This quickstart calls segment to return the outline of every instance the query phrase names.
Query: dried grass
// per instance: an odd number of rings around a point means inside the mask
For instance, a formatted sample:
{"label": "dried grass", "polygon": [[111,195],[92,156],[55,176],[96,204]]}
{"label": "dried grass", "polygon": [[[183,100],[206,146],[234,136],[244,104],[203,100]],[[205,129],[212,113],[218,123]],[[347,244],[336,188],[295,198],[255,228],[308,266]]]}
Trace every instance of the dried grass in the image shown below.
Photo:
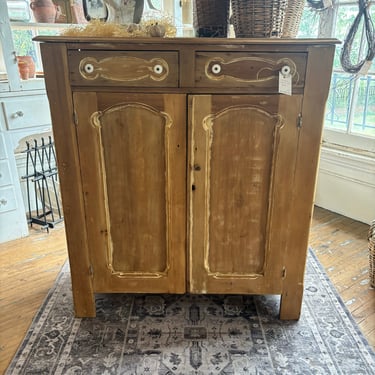
{"label": "dried grass", "polygon": [[170,18],[165,17],[160,19],[147,20],[143,21],[139,24],[131,24],[125,25],[103,22],[99,20],[93,20],[84,25],[73,25],[61,32],[61,35],[66,36],[88,37],[92,36],[101,37],[153,37],[157,36],[162,37],[175,37],[176,33],[176,28],[171,21]]}

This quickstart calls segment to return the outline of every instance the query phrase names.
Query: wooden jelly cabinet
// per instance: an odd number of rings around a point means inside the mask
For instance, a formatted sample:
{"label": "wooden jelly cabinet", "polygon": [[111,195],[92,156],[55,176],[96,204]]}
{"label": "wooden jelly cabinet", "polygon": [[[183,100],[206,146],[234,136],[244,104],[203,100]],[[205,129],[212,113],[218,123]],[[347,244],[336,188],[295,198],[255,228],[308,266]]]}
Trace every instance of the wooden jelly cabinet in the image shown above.
{"label": "wooden jelly cabinet", "polygon": [[[302,299],[304,274],[325,104],[328,93],[336,40],[233,39],[79,38],[61,37],[40,37],[47,92],[50,104],[59,168],[76,316],[95,316],[95,293],[203,293],[226,294],[281,294],[280,319],[299,319]],[[282,77],[290,81],[291,95],[279,94],[279,82]]]}

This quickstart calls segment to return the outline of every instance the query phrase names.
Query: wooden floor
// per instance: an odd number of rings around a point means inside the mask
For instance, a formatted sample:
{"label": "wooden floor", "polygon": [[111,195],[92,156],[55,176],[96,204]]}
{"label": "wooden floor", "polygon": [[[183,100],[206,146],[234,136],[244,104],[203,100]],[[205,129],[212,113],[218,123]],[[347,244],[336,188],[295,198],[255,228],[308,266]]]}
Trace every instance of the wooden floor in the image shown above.
{"label": "wooden floor", "polygon": [[310,245],[314,250],[327,273],[355,320],[371,345],[375,350],[375,289],[370,287],[369,272],[369,255],[367,238],[368,234],[369,226],[353,220],[316,207],[314,211],[312,226],[310,233]]}
{"label": "wooden floor", "polygon": [[[4,372],[26,332],[36,312],[54,281],[56,276],[67,258],[65,235],[63,223],[48,233],[35,229],[30,229],[30,237],[5,243],[0,245],[0,375]],[[368,250],[367,239],[368,225],[363,224],[319,208],[315,208],[310,238],[310,243],[353,316],[370,343],[375,349],[375,290],[370,288],[368,273]]]}

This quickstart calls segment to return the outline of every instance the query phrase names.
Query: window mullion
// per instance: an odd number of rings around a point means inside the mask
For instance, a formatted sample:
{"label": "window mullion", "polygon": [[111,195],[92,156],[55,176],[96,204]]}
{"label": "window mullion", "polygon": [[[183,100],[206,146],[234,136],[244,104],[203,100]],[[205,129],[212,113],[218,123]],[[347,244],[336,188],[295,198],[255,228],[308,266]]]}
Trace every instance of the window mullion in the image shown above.
{"label": "window mullion", "polygon": [[360,76],[356,75],[352,78],[353,83],[352,94],[351,92],[348,111],[348,116],[347,133],[351,134],[354,124],[354,120],[355,110],[358,98],[359,84],[359,77]]}
{"label": "window mullion", "polygon": [[[354,122],[355,110],[357,106],[358,99],[359,93],[360,80],[360,76],[360,74],[353,75],[354,85],[352,92],[350,103],[348,119],[347,133],[351,134],[354,126]],[[362,28],[361,38],[360,49],[358,53],[358,57],[362,56],[365,46],[365,29],[364,24]]]}

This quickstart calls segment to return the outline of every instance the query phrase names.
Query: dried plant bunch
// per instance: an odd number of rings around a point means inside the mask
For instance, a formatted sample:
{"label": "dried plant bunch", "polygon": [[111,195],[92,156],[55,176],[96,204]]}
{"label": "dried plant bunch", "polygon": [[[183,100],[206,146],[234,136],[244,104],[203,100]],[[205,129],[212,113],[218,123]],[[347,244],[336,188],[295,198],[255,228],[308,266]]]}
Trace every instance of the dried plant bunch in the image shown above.
{"label": "dried plant bunch", "polygon": [[72,26],[62,31],[61,35],[68,36],[81,36],[112,37],[174,37],[176,34],[176,28],[168,17],[157,19],[151,19],[143,21],[138,24],[125,24],[125,25],[114,23],[105,22],[98,20],[91,20],[87,25]]}

